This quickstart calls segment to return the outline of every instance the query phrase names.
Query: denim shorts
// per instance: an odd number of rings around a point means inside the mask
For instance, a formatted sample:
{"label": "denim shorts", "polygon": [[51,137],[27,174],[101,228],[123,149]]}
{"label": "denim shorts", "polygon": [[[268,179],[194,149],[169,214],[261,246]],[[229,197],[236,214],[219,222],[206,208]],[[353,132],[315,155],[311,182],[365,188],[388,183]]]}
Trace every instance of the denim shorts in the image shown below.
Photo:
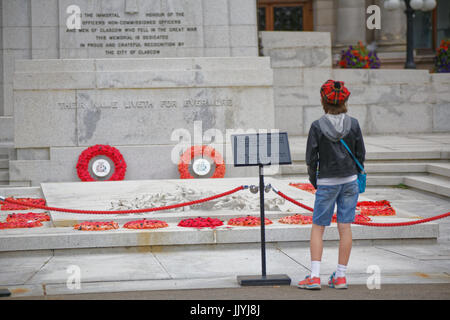
{"label": "denim shorts", "polygon": [[353,223],[355,216],[355,211],[359,194],[359,188],[356,180],[348,183],[337,185],[318,185],[315,195],[315,200],[313,216],[313,223],[317,225],[326,226],[330,225],[334,211],[335,203],[337,206],[337,223]]}

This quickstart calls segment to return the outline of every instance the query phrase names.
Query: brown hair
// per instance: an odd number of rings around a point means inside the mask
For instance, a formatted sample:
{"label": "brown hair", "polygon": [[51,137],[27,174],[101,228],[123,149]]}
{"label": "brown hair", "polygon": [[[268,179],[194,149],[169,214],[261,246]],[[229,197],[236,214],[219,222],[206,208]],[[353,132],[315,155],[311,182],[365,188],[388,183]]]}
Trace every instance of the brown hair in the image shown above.
{"label": "brown hair", "polygon": [[338,114],[345,113],[348,111],[347,106],[347,102],[343,102],[345,103],[335,105],[329,104],[322,99],[322,105],[325,112],[325,113],[332,114]]}

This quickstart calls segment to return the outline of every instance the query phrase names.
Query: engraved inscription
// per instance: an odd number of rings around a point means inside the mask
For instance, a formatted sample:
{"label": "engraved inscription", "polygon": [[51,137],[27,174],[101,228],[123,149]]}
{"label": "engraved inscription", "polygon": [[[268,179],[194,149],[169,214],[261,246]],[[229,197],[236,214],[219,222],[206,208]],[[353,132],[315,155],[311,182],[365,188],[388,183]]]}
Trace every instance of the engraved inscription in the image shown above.
{"label": "engraved inscription", "polygon": [[196,99],[192,98],[179,101],[175,100],[163,100],[159,101],[143,100],[113,101],[102,103],[91,103],[89,104],[81,102],[57,102],[57,108],[60,110],[69,110],[80,109],[125,110],[147,109],[149,110],[157,108],[162,109],[190,108],[201,107],[233,107],[233,100],[229,98],[221,99]]}
{"label": "engraved inscription", "polygon": [[174,50],[185,47],[197,47],[199,26],[187,25],[185,11],[169,11],[141,12],[135,15],[116,12],[95,12],[95,10],[107,10],[94,7],[80,13],[81,23],[81,28],[66,28],[62,31],[67,48],[81,49],[89,50],[91,56],[114,57],[164,56],[164,50]]}

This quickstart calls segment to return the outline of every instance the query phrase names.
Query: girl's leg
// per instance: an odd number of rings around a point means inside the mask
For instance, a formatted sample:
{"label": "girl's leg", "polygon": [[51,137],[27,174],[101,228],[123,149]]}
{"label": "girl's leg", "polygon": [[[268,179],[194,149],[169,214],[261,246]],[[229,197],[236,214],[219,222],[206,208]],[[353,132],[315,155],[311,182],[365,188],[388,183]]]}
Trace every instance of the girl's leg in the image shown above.
{"label": "girl's leg", "polygon": [[340,238],[339,249],[339,257],[338,264],[341,265],[346,266],[348,263],[352,246],[352,237],[351,224],[354,220],[356,207],[359,194],[359,188],[356,180],[355,181],[342,185],[342,189],[337,199],[337,221]]}
{"label": "girl's leg", "polygon": [[314,261],[321,261],[323,249],[323,239],[322,239],[325,227],[326,226],[315,225],[317,224],[312,224],[312,228],[310,238],[310,248],[311,260]]}
{"label": "girl's leg", "polygon": [[352,247],[352,238],[351,223],[338,223],[338,229],[340,238],[339,245],[339,251],[338,264],[341,265],[347,266],[349,259]]}

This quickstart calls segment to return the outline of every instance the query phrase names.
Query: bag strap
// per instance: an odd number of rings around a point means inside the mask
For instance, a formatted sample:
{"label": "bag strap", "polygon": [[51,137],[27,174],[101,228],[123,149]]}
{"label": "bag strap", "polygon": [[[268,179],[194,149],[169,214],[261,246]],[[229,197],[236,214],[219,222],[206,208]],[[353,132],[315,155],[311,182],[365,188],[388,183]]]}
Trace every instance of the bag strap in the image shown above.
{"label": "bag strap", "polygon": [[364,167],[363,167],[353,154],[350,150],[346,143],[345,143],[343,139],[340,140],[340,141],[344,146],[350,154],[363,173],[365,173]]}

